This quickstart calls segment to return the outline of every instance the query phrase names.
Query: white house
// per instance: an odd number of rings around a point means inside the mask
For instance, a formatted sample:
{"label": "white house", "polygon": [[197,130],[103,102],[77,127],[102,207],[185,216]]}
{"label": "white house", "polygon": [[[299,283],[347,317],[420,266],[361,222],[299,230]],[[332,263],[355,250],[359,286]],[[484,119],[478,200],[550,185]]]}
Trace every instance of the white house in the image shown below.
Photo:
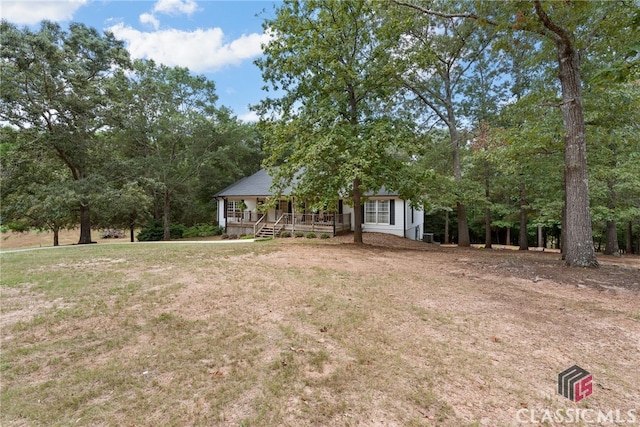
{"label": "white house", "polygon": [[[340,199],[331,212],[308,212],[301,208],[304,204],[296,202],[289,188],[285,191],[281,199],[275,204],[275,208],[265,209],[265,204],[273,195],[271,191],[272,177],[263,169],[250,176],[240,180],[216,194],[218,209],[218,223],[225,227],[227,234],[252,234],[256,236],[279,235],[283,230],[325,233],[333,235],[354,230],[353,208]],[[423,225],[423,211],[411,208],[409,202],[402,199],[396,194],[383,189],[375,194],[366,194],[362,209],[363,231],[387,233],[416,240],[422,239]]]}

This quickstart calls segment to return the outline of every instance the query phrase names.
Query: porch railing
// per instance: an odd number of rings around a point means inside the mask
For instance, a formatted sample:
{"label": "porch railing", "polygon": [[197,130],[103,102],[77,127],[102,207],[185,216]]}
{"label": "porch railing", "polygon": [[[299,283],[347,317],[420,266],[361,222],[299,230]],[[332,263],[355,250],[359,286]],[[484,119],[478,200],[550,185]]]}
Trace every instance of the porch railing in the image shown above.
{"label": "porch railing", "polygon": [[298,227],[313,230],[317,227],[332,227],[335,233],[342,231],[349,230],[351,227],[350,214],[332,214],[326,213],[304,214],[296,214],[286,213],[281,216],[281,224],[294,230]]}
{"label": "porch railing", "polygon": [[335,219],[334,234],[344,231],[351,231],[351,213],[345,214],[335,214]]}
{"label": "porch railing", "polygon": [[260,221],[265,215],[264,213],[245,210],[246,211],[241,211],[227,210],[227,223],[254,223]]}

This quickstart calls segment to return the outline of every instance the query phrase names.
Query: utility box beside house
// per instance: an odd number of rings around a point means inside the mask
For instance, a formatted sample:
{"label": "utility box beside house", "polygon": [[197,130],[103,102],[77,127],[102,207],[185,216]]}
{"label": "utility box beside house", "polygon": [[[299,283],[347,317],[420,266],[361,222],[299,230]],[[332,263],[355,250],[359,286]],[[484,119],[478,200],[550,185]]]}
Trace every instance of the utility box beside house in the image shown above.
{"label": "utility box beside house", "polygon": [[427,243],[434,243],[434,233],[423,233],[423,241]]}

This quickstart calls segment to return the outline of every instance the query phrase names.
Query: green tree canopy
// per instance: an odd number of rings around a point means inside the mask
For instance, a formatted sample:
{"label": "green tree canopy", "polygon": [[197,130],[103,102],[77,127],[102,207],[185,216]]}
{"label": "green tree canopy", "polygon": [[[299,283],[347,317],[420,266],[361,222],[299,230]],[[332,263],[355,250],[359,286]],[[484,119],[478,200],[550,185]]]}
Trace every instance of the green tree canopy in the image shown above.
{"label": "green tree canopy", "polygon": [[[617,48],[608,50],[623,55],[629,53],[627,35],[632,33],[631,39],[637,39],[637,6],[630,2],[560,2],[535,0],[531,1],[501,2],[480,1],[462,4],[453,10],[448,7],[451,3],[438,1],[428,4],[395,0],[396,2],[426,15],[454,19],[474,20],[480,26],[491,26],[510,38],[516,33],[525,34],[534,41],[526,44],[530,49],[543,51],[555,57],[561,99],[557,104],[563,117],[564,133],[566,221],[563,229],[565,236],[564,256],[569,266],[597,266],[592,237],[592,228],[589,206],[586,148],[587,144],[582,91],[582,68],[581,61],[595,52],[599,53],[613,42]],[[632,40],[633,45],[637,45],[637,40]]]}
{"label": "green tree canopy", "polygon": [[91,177],[96,165],[95,158],[100,149],[96,141],[99,132],[109,128],[112,123],[113,110],[109,104],[117,89],[112,82],[129,64],[129,56],[122,43],[110,33],[101,34],[96,30],[77,23],[72,23],[66,32],[57,24],[44,20],[39,30],[34,32],[27,28],[19,29],[5,21],[0,24],[1,65],[0,70],[0,119],[30,135],[22,140],[39,147],[45,153],[61,160],[76,183],[80,221],[80,243],[91,243],[90,205]]}
{"label": "green tree canopy", "polygon": [[263,27],[273,33],[273,39],[264,47],[265,57],[257,61],[269,89],[276,90],[274,97],[268,98],[256,107],[262,118],[261,126],[265,137],[266,164],[281,189],[293,183],[295,193],[321,207],[333,204],[341,195],[353,204],[355,215],[354,241],[361,242],[361,205],[365,193],[378,191],[383,185],[388,189],[399,188],[398,172],[405,167],[413,136],[411,123],[394,114],[393,105],[396,88],[389,46],[381,42],[378,34],[383,24],[383,16],[367,1],[293,1],[285,1],[276,11],[276,17],[265,22]]}

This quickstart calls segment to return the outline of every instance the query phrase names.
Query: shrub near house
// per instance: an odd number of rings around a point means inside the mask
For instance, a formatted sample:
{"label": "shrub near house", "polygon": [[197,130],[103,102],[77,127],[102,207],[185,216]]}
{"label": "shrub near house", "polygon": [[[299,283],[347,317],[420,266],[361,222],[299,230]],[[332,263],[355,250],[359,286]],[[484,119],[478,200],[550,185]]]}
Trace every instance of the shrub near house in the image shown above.
{"label": "shrub near house", "polygon": [[[223,231],[222,227],[210,224],[197,224],[188,228],[182,224],[172,224],[170,227],[170,235],[171,239],[191,238],[198,237],[204,237],[220,235]],[[161,221],[154,219],[138,233],[137,237],[138,241],[160,241],[163,237],[163,226]]]}

